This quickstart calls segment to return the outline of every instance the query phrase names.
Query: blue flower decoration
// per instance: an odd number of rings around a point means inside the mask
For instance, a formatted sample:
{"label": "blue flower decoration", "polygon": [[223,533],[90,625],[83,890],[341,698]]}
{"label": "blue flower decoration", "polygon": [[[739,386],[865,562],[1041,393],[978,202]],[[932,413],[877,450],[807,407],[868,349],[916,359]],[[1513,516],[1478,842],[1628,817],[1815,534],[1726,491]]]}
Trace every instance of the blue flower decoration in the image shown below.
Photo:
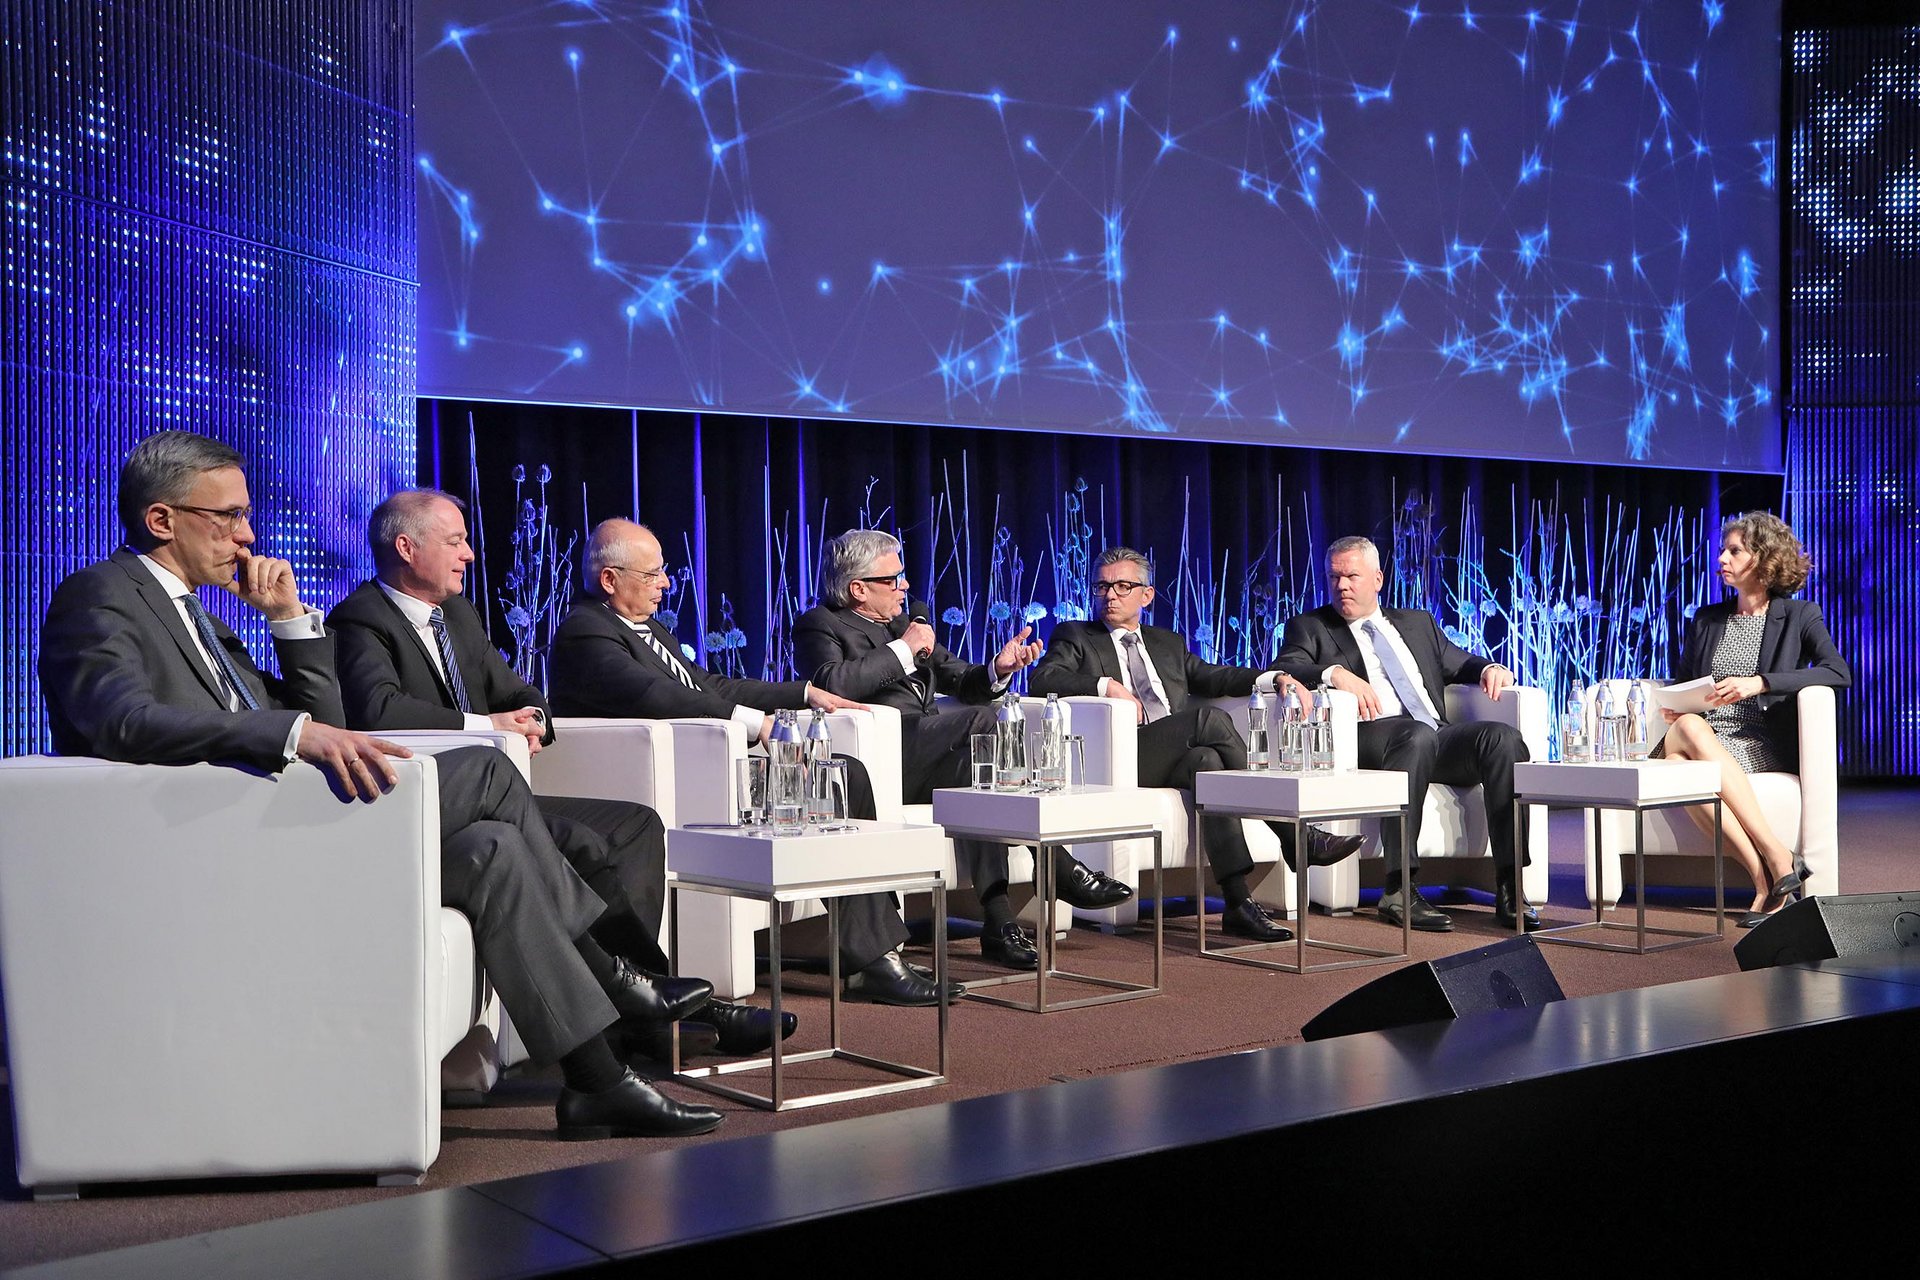
{"label": "blue flower decoration", "polygon": [[1591,598],[1583,595],[1576,598],[1574,609],[1581,614],[1589,614],[1596,611],[1595,603]]}
{"label": "blue flower decoration", "polygon": [[714,631],[706,633],[705,646],[711,652],[727,649],[726,638],[721,632]]}
{"label": "blue flower decoration", "polygon": [[1554,622],[1564,623],[1570,621],[1573,616],[1573,612],[1564,601],[1553,604],[1551,612],[1551,617]]}
{"label": "blue flower decoration", "polygon": [[1087,612],[1083,607],[1076,604],[1065,603],[1055,606],[1054,615],[1059,621],[1086,621],[1088,616]]}
{"label": "blue flower decoration", "polygon": [[683,656],[690,661],[697,661],[697,656],[694,648],[690,645],[683,642],[680,647]]}
{"label": "blue flower decoration", "polygon": [[1048,609],[1037,602],[1029,602],[1022,612],[1023,620],[1028,623],[1036,622],[1048,617]]}
{"label": "blue flower decoration", "polygon": [[512,475],[513,481],[517,484],[525,482],[526,476],[526,470],[524,466],[518,464],[513,468]]}
{"label": "blue flower decoration", "polygon": [[726,648],[731,649],[744,649],[748,640],[743,631],[737,628],[728,630],[726,637]]}
{"label": "blue flower decoration", "polygon": [[670,631],[677,628],[678,619],[676,610],[662,609],[655,613],[654,617],[659,623]]}
{"label": "blue flower decoration", "polygon": [[542,464],[536,473],[536,479],[538,483],[544,486],[550,482],[552,478],[552,471],[548,465]]}
{"label": "blue flower decoration", "polygon": [[515,606],[507,610],[506,619],[507,624],[511,631],[519,632],[531,628],[533,621],[532,617],[523,607]]}
{"label": "blue flower decoration", "polygon": [[1195,628],[1193,639],[1196,644],[1203,646],[1210,645],[1214,638],[1213,628],[1208,624],[1202,623]]}
{"label": "blue flower decoration", "polygon": [[1003,601],[995,601],[989,606],[988,613],[989,619],[995,622],[1004,622],[1012,616],[1012,610],[1009,604]]}
{"label": "blue flower decoration", "polygon": [[941,616],[942,622],[950,626],[961,626],[966,624],[966,616],[957,606],[951,606],[944,610]]}
{"label": "blue flower decoration", "polygon": [[1630,619],[1635,624],[1644,624],[1647,618],[1647,612],[1645,607],[1641,605],[1634,605],[1630,611]]}
{"label": "blue flower decoration", "polygon": [[1697,610],[1697,605],[1690,603],[1683,608],[1683,618],[1687,620],[1692,620]]}

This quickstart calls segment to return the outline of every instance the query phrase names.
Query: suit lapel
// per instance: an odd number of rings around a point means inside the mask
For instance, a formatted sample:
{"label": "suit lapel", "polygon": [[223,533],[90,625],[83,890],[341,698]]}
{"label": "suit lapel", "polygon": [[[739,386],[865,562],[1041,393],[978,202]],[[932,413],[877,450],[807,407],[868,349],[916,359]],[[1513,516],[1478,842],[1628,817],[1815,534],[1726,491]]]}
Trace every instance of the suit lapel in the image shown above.
{"label": "suit lapel", "polygon": [[380,605],[388,611],[401,634],[410,642],[412,651],[424,665],[424,669],[433,677],[443,704],[448,709],[457,711],[457,703],[450,686],[434,656],[429,653],[417,630],[399,607],[375,581],[368,585],[378,598]]}
{"label": "suit lapel", "polygon": [[1780,671],[1779,654],[1785,635],[1788,607],[1787,601],[1780,598],[1769,599],[1757,672]]}
{"label": "suit lapel", "polygon": [[127,572],[142,600],[153,613],[156,623],[172,638],[186,665],[211,699],[224,709],[228,706],[227,691],[217,683],[214,675],[188,631],[178,607],[133,552],[116,552],[112,558]]}
{"label": "suit lapel", "polygon": [[1338,658],[1338,665],[1364,678],[1367,669],[1363,655],[1348,623],[1336,610],[1329,608],[1327,624],[1334,649]]}

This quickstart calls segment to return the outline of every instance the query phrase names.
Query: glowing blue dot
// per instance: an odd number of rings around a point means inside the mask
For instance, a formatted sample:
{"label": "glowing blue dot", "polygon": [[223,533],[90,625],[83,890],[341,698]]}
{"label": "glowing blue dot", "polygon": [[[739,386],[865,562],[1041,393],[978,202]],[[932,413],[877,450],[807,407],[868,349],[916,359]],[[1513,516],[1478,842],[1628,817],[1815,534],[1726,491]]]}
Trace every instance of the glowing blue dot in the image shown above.
{"label": "glowing blue dot", "polygon": [[624,309],[626,316],[630,319],[637,317],[638,311],[637,305],[633,304],[628,304]]}
{"label": "glowing blue dot", "polygon": [[570,359],[578,360],[584,358],[584,348],[576,345],[569,350]]}
{"label": "glowing blue dot", "polygon": [[818,292],[823,295],[829,295],[832,290],[832,286],[831,281],[827,278],[823,277],[818,280],[817,285]]}
{"label": "glowing blue dot", "polygon": [[580,52],[576,49],[569,48],[566,52],[566,57],[570,66],[577,69],[581,60]]}

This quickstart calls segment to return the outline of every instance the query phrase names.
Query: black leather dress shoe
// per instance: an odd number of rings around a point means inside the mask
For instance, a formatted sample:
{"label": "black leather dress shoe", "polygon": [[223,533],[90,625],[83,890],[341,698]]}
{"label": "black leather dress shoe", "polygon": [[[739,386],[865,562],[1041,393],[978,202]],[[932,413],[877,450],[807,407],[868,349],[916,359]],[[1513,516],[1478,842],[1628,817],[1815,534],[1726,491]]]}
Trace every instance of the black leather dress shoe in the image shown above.
{"label": "black leather dress shoe", "polygon": [[1058,898],[1076,908],[1091,910],[1104,909],[1119,905],[1133,897],[1133,890],[1128,886],[1075,860],[1069,860],[1067,867],[1056,869],[1056,890]]}
{"label": "black leather dress shoe", "polygon": [[[889,952],[844,980],[844,996],[846,1000],[904,1007],[924,1007],[938,1004],[940,989],[931,981],[923,978],[910,969],[897,952]],[[950,986],[949,999],[953,996]]]}
{"label": "black leather dress shoe", "polygon": [[[1516,924],[1515,912],[1516,900],[1515,885],[1512,879],[1500,876],[1496,882],[1494,916],[1497,926],[1504,929],[1514,929]],[[1529,905],[1523,916],[1525,932],[1532,932],[1542,927],[1542,921],[1536,910]]]}
{"label": "black leather dress shoe", "polygon": [[629,1071],[619,1083],[603,1092],[587,1093],[563,1088],[556,1109],[560,1137],[568,1142],[619,1137],[689,1136],[708,1132],[718,1127],[724,1118],[721,1112],[709,1107],[682,1104],[664,1095]]}
{"label": "black leather dress shoe", "polygon": [[1265,942],[1283,942],[1292,940],[1295,935],[1289,928],[1274,921],[1257,901],[1248,899],[1235,903],[1229,903],[1221,914],[1221,932],[1234,936]]}
{"label": "black leather dress shoe", "polygon": [[[773,1018],[771,1010],[714,998],[690,1016],[688,1022],[702,1024],[718,1032],[718,1052],[733,1056],[759,1053],[769,1049],[773,1042]],[[783,1040],[791,1036],[797,1028],[797,1018],[793,1013],[782,1010],[780,1035]]]}
{"label": "black leather dress shoe", "polygon": [[1426,901],[1417,888],[1409,885],[1394,893],[1381,895],[1377,909],[1382,919],[1393,926],[1400,927],[1405,912],[1413,930],[1429,932],[1447,932],[1453,929],[1453,920]]}
{"label": "black leather dress shoe", "polygon": [[1336,835],[1317,827],[1309,827],[1308,832],[1308,863],[1312,866],[1327,866],[1336,864],[1355,854],[1365,842],[1365,837],[1357,834],[1345,835]]}
{"label": "black leather dress shoe", "polygon": [[1032,941],[1018,922],[1010,921],[1000,926],[987,925],[980,938],[981,954],[983,958],[1008,968],[1030,971],[1037,970],[1038,955]]}
{"label": "black leather dress shoe", "polygon": [[[935,981],[934,971],[927,967],[906,960],[906,966],[913,974],[930,983]],[[949,1002],[957,1001],[965,995],[965,986],[958,982],[948,981]]]}
{"label": "black leather dress shoe", "polygon": [[651,977],[621,960],[616,960],[617,975],[606,992],[623,1019],[631,1019],[641,1023],[664,1024],[684,1019],[707,1002],[713,991],[712,984],[704,979],[688,978]]}

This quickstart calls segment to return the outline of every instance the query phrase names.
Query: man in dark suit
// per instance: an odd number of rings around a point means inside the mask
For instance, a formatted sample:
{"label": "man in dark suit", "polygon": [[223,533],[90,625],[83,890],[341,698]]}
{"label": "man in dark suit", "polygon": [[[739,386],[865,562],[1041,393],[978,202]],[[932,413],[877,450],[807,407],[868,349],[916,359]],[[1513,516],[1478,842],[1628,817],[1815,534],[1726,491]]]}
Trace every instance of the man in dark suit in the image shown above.
{"label": "man in dark suit", "polygon": [[[861,705],[801,681],[775,682],[728,677],[710,672],[679,652],[679,641],[656,617],[670,576],[658,538],[645,526],[623,519],[609,519],[593,529],[586,552],[583,577],[591,598],[578,603],[557,632],[551,655],[552,704],[564,715],[661,718],[702,717],[740,721],[752,742],[765,744],[777,709],[833,710]],[[898,951],[908,934],[890,894],[838,898],[841,959],[848,999],[919,1007],[938,1003],[938,990],[929,972],[906,963]],[[863,765],[851,756],[835,755],[849,767],[849,816],[872,819],[876,813],[870,781]]]}
{"label": "man in dark suit", "polygon": [[[1271,693],[1279,673],[1208,663],[1191,652],[1180,636],[1170,630],[1142,625],[1142,616],[1155,600],[1151,566],[1144,554],[1127,547],[1113,547],[1096,557],[1090,585],[1095,622],[1063,622],[1055,628],[1046,654],[1034,671],[1030,688],[1035,695],[1103,696],[1131,703],[1138,717],[1137,782],[1144,787],[1178,787],[1191,793],[1198,772],[1247,768],[1246,746],[1226,712],[1191,702],[1192,697],[1248,697],[1256,687]],[[1253,865],[1240,819],[1211,816],[1205,820],[1205,850],[1226,902],[1221,928],[1228,934],[1265,942],[1289,941],[1293,932],[1274,921],[1248,891],[1246,878]],[[1363,841],[1359,836],[1336,837],[1316,827],[1309,829],[1309,862],[1326,866],[1353,854]],[[1289,865],[1294,864],[1290,827],[1275,824]]]}
{"label": "man in dark suit", "polygon": [[[964,702],[984,705],[1003,692],[1013,674],[1038,659],[1043,646],[1029,642],[1030,626],[1008,641],[990,664],[966,664],[939,645],[928,622],[906,616],[908,586],[900,543],[890,533],[855,529],[825,543],[818,583],[822,602],[797,618],[793,633],[797,665],[817,685],[847,697],[894,706],[902,712],[903,793],[906,803],[927,803],[936,788],[971,785],[971,735],[994,730],[994,712],[985,705],[942,711],[932,699],[946,693]],[[1031,940],[1013,917],[1007,898],[1007,850],[984,842],[955,841],[956,859],[980,900],[985,920],[981,955],[1009,967],[1034,970],[1038,959]],[[1053,869],[1060,898],[1079,908],[1098,909],[1114,906],[1132,896],[1132,889],[1058,851]]]}
{"label": "man in dark suit", "polygon": [[[117,504],[130,546],[66,578],[51,601],[42,638],[40,673],[58,751],[159,765],[221,760],[272,773],[302,759],[329,771],[344,800],[374,802],[396,779],[386,757],[409,755],[405,749],[346,729],[333,662],[334,639],[304,602],[288,562],[252,554],[251,508],[241,457],[225,445],[189,433],[169,430],[140,442],[122,467]],[[482,962],[535,1060],[560,1062],[566,1082],[556,1109],[562,1137],[700,1133],[720,1124],[720,1112],[669,1100],[620,1065],[602,1032],[618,1020],[670,1018],[708,994],[696,990],[675,1001],[599,949],[587,932],[605,906],[559,856],[518,773],[498,751],[472,747],[438,756],[443,901],[469,916]],[[233,633],[209,615],[195,593],[203,586],[219,586],[269,619],[283,674],[278,679],[262,674]]]}
{"label": "man in dark suit", "polygon": [[[407,490],[390,496],[370,516],[369,535],[377,576],[351,593],[328,614],[327,626],[334,634],[347,725],[362,730],[493,728],[523,734],[534,753],[554,738],[546,699],[510,668],[489,640],[483,619],[461,593],[467,567],[474,558],[460,502],[436,490]],[[536,801],[549,833],[574,869],[610,907],[592,928],[601,947],[633,964],[655,984],[672,989],[681,983],[663,977],[670,965],[657,944],[664,903],[664,829],[657,814],[643,805],[621,800],[548,796]],[[772,1044],[771,1012],[710,998],[680,1028],[683,1057],[717,1048],[728,1055],[757,1053]],[[670,1051],[670,1026],[648,1027],[638,1046],[658,1061]]]}
{"label": "man in dark suit", "polygon": [[[1496,869],[1495,917],[1502,927],[1515,927],[1513,765],[1530,757],[1524,739],[1512,726],[1489,722],[1447,723],[1444,685],[1475,682],[1496,701],[1514,681],[1509,669],[1452,644],[1429,612],[1381,607],[1384,577],[1377,547],[1366,537],[1343,537],[1330,545],[1328,565],[1333,603],[1289,620],[1275,667],[1308,685],[1324,684],[1353,693],[1359,700],[1358,750],[1360,767],[1406,771],[1409,783],[1408,853],[1413,876],[1419,871],[1414,856],[1428,783],[1482,787]],[[1387,825],[1384,838],[1390,869],[1378,910],[1389,923],[1399,925],[1404,915],[1414,929],[1438,932],[1452,929],[1452,919],[1430,905],[1414,884],[1400,882],[1398,824]],[[1524,916],[1527,930],[1539,928],[1539,916],[1530,907]]]}

